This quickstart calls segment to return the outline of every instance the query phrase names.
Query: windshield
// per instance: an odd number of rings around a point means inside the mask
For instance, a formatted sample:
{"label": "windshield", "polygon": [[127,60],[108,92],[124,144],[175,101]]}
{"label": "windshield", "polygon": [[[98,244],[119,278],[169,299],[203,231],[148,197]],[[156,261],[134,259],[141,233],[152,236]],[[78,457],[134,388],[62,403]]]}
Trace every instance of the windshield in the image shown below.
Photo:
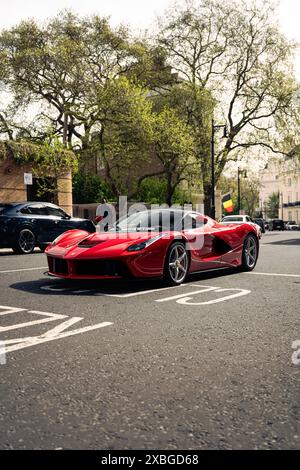
{"label": "windshield", "polygon": [[224,217],[222,220],[222,222],[243,222],[243,218],[241,217]]}
{"label": "windshield", "polygon": [[144,211],[140,212],[137,212],[121,219],[109,230],[112,231],[145,232],[152,231],[162,231],[177,230],[181,226],[181,222],[183,218],[183,212],[179,211]]}

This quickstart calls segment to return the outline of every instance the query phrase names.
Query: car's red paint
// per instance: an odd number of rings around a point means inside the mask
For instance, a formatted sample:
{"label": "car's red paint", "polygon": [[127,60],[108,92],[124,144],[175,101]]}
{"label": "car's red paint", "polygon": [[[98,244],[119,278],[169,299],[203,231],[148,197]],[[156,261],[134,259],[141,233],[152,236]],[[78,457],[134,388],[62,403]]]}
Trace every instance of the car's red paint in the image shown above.
{"label": "car's red paint", "polygon": [[[223,225],[205,216],[205,224],[200,227],[186,230],[176,231],[171,230],[162,232],[162,237],[147,247],[139,251],[128,252],[128,246],[150,240],[161,232],[134,232],[126,233],[114,232],[90,233],[80,230],[73,230],[66,232],[51,244],[46,250],[49,268],[49,274],[68,279],[94,279],[121,278],[128,274],[134,277],[142,278],[161,277],[164,272],[164,266],[166,255],[171,244],[177,239],[183,240],[189,249],[189,273],[194,272],[224,267],[237,266],[241,265],[244,240],[250,232],[258,237],[257,231],[254,225],[247,223],[241,224]],[[192,214],[200,217],[204,217],[194,212]]]}

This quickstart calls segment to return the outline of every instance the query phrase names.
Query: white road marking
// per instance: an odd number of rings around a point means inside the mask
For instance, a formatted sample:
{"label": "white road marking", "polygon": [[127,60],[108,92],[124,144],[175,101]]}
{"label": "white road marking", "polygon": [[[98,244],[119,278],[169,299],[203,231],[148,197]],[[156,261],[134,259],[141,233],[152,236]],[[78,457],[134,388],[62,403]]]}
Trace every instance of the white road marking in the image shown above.
{"label": "white road marking", "polygon": [[[7,353],[26,348],[30,347],[47,342],[79,334],[113,325],[113,322],[102,322],[102,323],[73,330],[68,332],[60,333],[54,336],[47,336],[47,334],[33,337],[18,338],[14,340],[3,341],[5,348],[5,352]],[[63,330],[70,326],[70,321],[66,321],[61,326]],[[73,320],[79,321],[83,319],[79,317],[74,317]],[[14,344],[11,346],[6,347],[6,344]]]}
{"label": "white road marking", "polygon": [[188,296],[186,295],[201,293],[210,291],[218,289],[218,287],[206,286],[202,286],[204,289],[194,291],[186,293],[182,293],[177,295],[161,299],[157,299],[156,302],[165,302],[167,301],[179,299],[180,298]]}
{"label": "white road marking", "polygon": [[183,284],[178,286],[172,286],[147,290],[128,293],[117,294],[113,294],[102,292],[95,292],[97,289],[86,289],[74,290],[69,287],[58,287],[50,285],[42,286],[39,288],[46,291],[63,292],[69,292],[75,294],[87,293],[94,292],[98,296],[109,297],[124,298],[128,298],[146,294],[149,293],[157,292],[176,288],[181,287],[185,287],[190,286],[196,284]]}
{"label": "white road marking", "polygon": [[24,311],[28,310],[27,309],[19,308],[4,306],[0,306],[0,309],[4,309],[4,311],[0,312],[0,316],[5,315],[12,313],[16,313]]}
{"label": "white road marking", "polygon": [[70,318],[66,315],[56,314],[48,312],[44,312],[33,310],[23,309],[12,307],[0,306],[0,309],[5,310],[0,313],[2,315],[7,315],[13,313],[22,313],[22,315],[26,312],[30,314],[42,315],[48,317],[42,319],[19,323],[3,327],[0,327],[0,332],[9,331],[39,324],[67,318],[69,318],[55,327],[40,335],[9,339],[2,341],[1,342],[5,352],[6,353],[22,349],[58,339],[83,333],[108,326],[113,325],[113,322],[102,322],[95,325],[87,326],[69,331],[64,331],[73,325],[83,320],[83,317],[72,317]]}
{"label": "white road marking", "polygon": [[270,276],[274,276],[291,277],[300,277],[300,274],[294,274],[276,273],[271,273],[253,272],[244,272],[243,274],[259,275]]}
{"label": "white road marking", "polygon": [[50,285],[45,285],[47,286],[41,286],[40,289],[42,290],[58,292],[62,292],[70,290],[69,288],[63,287],[58,287]]}
{"label": "white road marking", "polygon": [[6,270],[0,271],[0,274],[5,273],[12,273],[25,271],[40,270],[49,268],[46,266],[41,266],[43,267],[24,268],[20,269]]}
{"label": "white road marking", "polygon": [[221,302],[235,298],[249,294],[252,291],[244,289],[225,288],[223,289],[217,289],[213,292],[235,291],[239,291],[240,292],[226,296],[208,301],[200,302],[190,302],[190,300],[194,297],[187,297],[181,298],[176,301],[178,304],[189,305],[197,306],[202,305],[208,305],[217,303]]}
{"label": "white road marking", "polygon": [[[223,288],[211,286],[206,286],[202,285],[203,289],[189,292],[187,293],[183,293],[173,296],[161,299],[156,299],[156,302],[163,302],[175,300],[177,304],[190,305],[208,305],[225,301],[231,299],[249,294],[251,291],[246,289],[230,288]],[[215,299],[207,301],[201,302],[190,302],[196,294],[201,294],[205,292],[210,292],[208,291],[216,292],[235,291],[235,293],[230,295]],[[193,285],[198,287],[200,285]]]}
{"label": "white road marking", "polygon": [[[44,323],[54,321],[65,318],[67,318],[67,316],[65,315],[49,313],[50,312],[45,312],[30,310],[25,310],[30,314],[35,314],[45,316],[47,317],[45,318],[19,323],[3,327],[0,326],[0,332],[9,331],[30,326]],[[15,308],[15,312],[9,311],[2,312],[2,316],[3,315],[11,313],[18,313]],[[0,309],[4,308],[5,309],[8,307],[0,306]],[[16,309],[23,312],[24,314],[24,309]]]}
{"label": "white road marking", "polygon": [[152,289],[141,291],[134,292],[130,293],[120,294],[110,294],[100,293],[97,295],[101,295],[107,297],[111,297],[126,298],[133,297],[150,293],[172,289],[180,287],[185,287],[186,285],[187,284],[182,284],[178,286],[163,287],[163,288]]}

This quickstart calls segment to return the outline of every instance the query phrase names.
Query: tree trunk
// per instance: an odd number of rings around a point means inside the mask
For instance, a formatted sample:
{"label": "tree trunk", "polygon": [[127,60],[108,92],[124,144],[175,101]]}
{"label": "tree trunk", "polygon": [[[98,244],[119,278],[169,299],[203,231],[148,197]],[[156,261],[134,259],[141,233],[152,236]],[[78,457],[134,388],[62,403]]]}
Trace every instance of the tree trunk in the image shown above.
{"label": "tree trunk", "polygon": [[206,182],[206,184],[204,181],[203,186],[204,204],[204,214],[210,216],[211,214],[211,184]]}
{"label": "tree trunk", "polygon": [[172,198],[174,191],[173,187],[172,186],[172,175],[173,174],[169,173],[167,175],[167,181],[166,198],[166,205],[167,203],[169,207],[170,206],[172,205]]}

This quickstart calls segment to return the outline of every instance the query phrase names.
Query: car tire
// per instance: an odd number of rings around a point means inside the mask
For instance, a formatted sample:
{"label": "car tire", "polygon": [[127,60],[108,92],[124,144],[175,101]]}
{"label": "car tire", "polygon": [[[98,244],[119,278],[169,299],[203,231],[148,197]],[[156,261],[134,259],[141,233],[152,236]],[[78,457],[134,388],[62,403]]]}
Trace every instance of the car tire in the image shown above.
{"label": "car tire", "polygon": [[175,285],[173,286],[182,284],[185,280],[188,274],[189,268],[189,256],[184,243],[180,241],[174,241],[169,248],[165,259],[164,268],[164,275],[163,277],[166,284],[170,286]]}
{"label": "car tire", "polygon": [[28,228],[23,228],[19,233],[17,237],[17,240],[15,244],[12,248],[15,254],[28,254],[32,253],[35,247],[36,242],[36,238],[34,233]]}
{"label": "car tire", "polygon": [[242,271],[252,271],[254,268],[256,264],[258,257],[259,246],[257,237],[253,234],[249,234],[246,238],[243,245],[242,259],[241,268]]}

